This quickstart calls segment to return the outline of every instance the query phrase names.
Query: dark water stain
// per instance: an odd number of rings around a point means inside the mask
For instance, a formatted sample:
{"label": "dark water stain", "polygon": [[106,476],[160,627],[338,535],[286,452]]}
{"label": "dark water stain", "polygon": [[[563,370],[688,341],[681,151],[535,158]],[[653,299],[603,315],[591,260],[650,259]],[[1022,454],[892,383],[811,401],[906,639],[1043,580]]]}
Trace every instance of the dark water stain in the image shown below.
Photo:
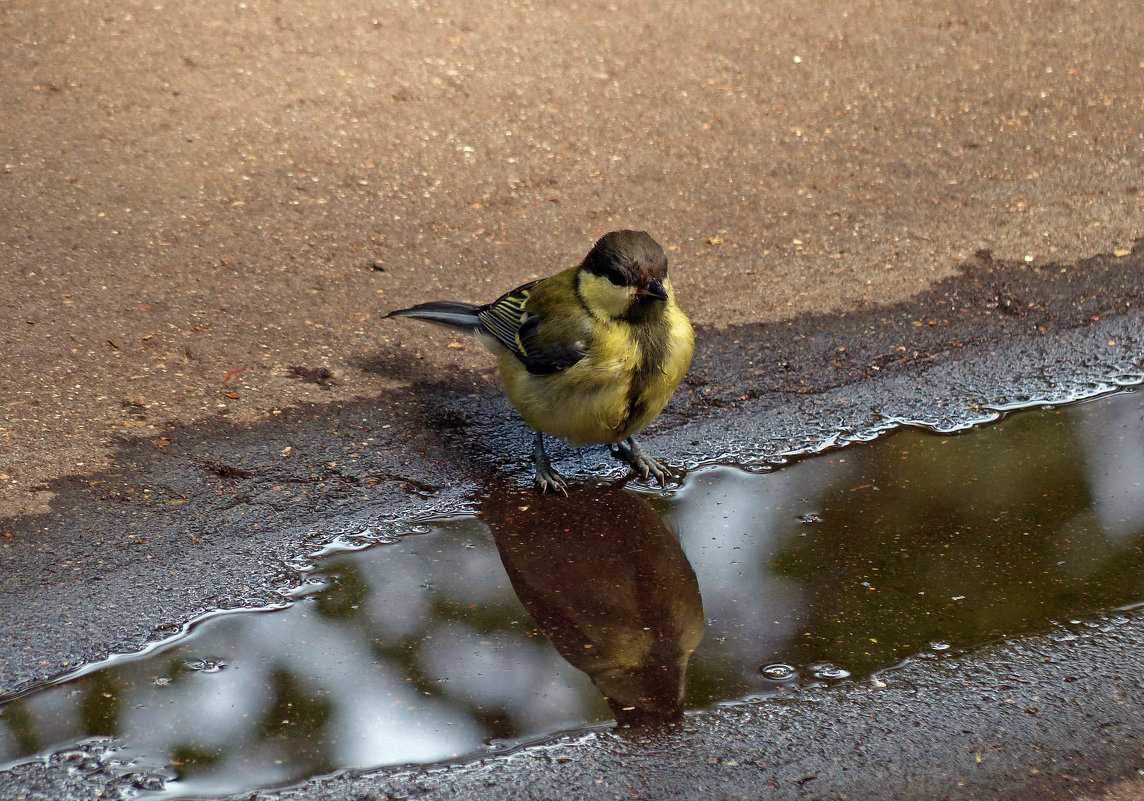
{"label": "dark water stain", "polygon": [[283,608],[218,614],[144,654],[120,657],[0,704],[0,762],[49,759],[155,797],[206,796],[286,783],[341,769],[439,761],[507,746],[531,737],[614,719],[634,725],[670,722],[689,708],[847,681],[892,682],[902,660],[932,659],[1015,634],[1043,631],[1087,615],[1144,601],[1144,393],[1126,392],[1091,402],[1012,414],[999,423],[949,436],[906,427],[881,438],[760,472],[719,467],[695,472],[674,492],[663,494],[616,486],[582,486],[564,500],[489,482],[471,515],[434,522],[392,544],[318,556],[307,585]]}

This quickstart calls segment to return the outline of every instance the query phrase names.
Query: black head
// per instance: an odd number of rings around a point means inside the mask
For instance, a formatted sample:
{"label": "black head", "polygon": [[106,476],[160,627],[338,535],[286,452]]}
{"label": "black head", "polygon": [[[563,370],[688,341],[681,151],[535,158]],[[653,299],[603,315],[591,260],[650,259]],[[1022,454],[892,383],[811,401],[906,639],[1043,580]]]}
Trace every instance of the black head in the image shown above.
{"label": "black head", "polygon": [[596,242],[582,264],[582,269],[594,275],[605,278],[617,286],[634,288],[641,295],[661,300],[668,299],[662,283],[667,274],[667,259],[662,247],[645,231],[622,230],[606,234]]}

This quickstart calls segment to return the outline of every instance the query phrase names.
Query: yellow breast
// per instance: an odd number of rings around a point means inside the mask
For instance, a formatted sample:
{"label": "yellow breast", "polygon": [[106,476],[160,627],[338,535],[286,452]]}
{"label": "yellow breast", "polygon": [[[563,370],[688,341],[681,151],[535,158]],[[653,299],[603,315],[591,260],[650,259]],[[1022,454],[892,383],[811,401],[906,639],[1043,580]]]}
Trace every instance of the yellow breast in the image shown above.
{"label": "yellow breast", "polygon": [[669,302],[654,341],[649,340],[624,321],[598,321],[586,356],[574,365],[560,372],[545,376],[530,375],[517,358],[505,349],[498,353],[500,373],[507,395],[527,424],[536,430],[563,438],[574,446],[620,442],[644,429],[662,410],[681,381],[690,363],[694,341],[692,328],[686,316],[674,302]]}

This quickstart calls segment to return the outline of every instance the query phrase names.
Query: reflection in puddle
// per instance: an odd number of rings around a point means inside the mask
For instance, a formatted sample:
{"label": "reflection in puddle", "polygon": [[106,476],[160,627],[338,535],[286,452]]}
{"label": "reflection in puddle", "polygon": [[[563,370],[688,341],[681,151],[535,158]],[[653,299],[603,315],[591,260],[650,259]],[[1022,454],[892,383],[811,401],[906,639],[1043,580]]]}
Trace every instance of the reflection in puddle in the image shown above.
{"label": "reflection in puddle", "polygon": [[1132,392],[1067,407],[1017,413],[1000,423],[949,437],[906,428],[873,443],[830,452],[758,477],[723,468],[694,476],[672,513],[681,531],[683,547],[698,574],[707,618],[715,621],[692,661],[687,706],[772,691],[776,682],[832,681],[845,674],[863,678],[915,655],[923,658],[1017,634],[1045,630],[1049,623],[1144,600],[1144,393]]}
{"label": "reflection in puddle", "polygon": [[[513,493],[494,493],[481,508],[482,518],[493,531],[496,547],[515,591],[539,629],[568,662],[588,675],[605,697],[618,723],[631,725],[667,722],[681,718],[688,660],[704,633],[703,609],[697,579],[676,537],[650,503],[635,493],[614,487],[592,488],[578,498],[541,498]],[[591,512],[585,515],[585,499]]]}
{"label": "reflection in puddle", "polygon": [[400,543],[322,557],[306,594],[284,609],[216,615],[197,624],[189,634],[140,656],[118,658],[84,675],[14,698],[0,706],[0,762],[15,763],[37,754],[127,786],[171,796],[220,794],[292,781],[345,768],[437,761],[564,729],[613,719],[635,723],[672,720],[685,708],[871,676],[908,659],[927,658],[1144,599],[1144,393],[1128,392],[1084,404],[1016,414],[997,424],[949,437],[912,429],[757,474],[724,467],[697,472],[672,496],[607,487],[580,487],[566,500],[489,485],[476,515],[438,523],[428,534],[405,537]]}

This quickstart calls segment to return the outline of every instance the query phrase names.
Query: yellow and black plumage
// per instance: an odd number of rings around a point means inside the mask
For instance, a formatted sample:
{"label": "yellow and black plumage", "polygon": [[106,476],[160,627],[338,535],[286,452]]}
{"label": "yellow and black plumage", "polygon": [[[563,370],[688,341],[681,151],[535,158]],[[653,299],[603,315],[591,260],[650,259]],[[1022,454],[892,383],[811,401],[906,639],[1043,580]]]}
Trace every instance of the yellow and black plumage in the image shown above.
{"label": "yellow and black plumage", "polygon": [[386,315],[419,318],[474,334],[497,356],[500,375],[508,397],[535,434],[536,481],[542,491],[550,487],[566,492],[566,481],[548,464],[542,434],[560,437],[572,445],[606,444],[641,475],[666,483],[668,470],[644,453],[633,437],[659,415],[690,365],[694,341],[692,326],[677,302],[667,274],[667,258],[659,244],[647,232],[625,230],[609,233],[599,240],[579,265],[517,288],[489,304],[481,305],[449,301],[425,303]]}

